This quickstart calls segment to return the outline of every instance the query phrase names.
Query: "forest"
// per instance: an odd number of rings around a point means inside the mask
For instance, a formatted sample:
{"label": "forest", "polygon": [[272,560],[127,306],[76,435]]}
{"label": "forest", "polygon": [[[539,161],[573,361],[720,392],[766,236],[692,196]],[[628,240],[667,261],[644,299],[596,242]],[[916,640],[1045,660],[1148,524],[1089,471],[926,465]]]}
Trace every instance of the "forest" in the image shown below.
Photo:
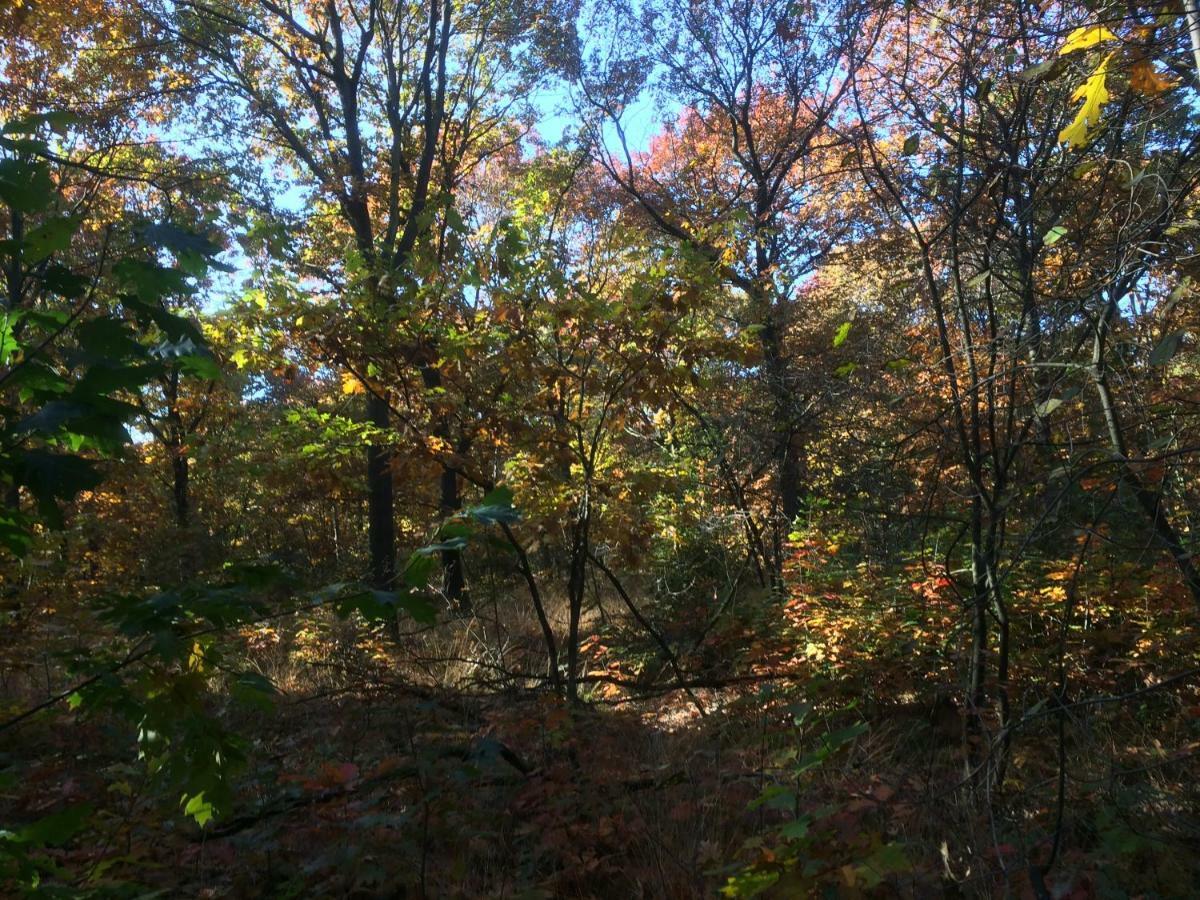
{"label": "forest", "polygon": [[0,896],[267,898],[1187,898],[1200,893],[1200,9],[1183,0],[2,0],[0,33]]}

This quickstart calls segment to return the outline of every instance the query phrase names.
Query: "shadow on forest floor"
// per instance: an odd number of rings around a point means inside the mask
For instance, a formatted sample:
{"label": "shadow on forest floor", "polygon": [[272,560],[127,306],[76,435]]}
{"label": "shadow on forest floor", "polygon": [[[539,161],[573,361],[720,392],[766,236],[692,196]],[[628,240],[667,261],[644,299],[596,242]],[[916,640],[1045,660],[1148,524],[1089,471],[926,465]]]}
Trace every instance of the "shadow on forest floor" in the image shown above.
{"label": "shadow on forest floor", "polygon": [[[1026,655],[1017,660],[1012,696],[1035,717],[1014,736],[1003,792],[990,792],[967,771],[996,733],[971,734],[953,694],[954,656],[920,638],[945,630],[955,607],[934,580],[904,586],[922,602],[898,605],[894,585],[812,585],[785,604],[759,604],[713,638],[735,667],[696,675],[695,704],[666,682],[639,699],[611,682],[637,683],[618,661],[629,658],[627,623],[611,620],[587,643],[592,702],[572,710],[548,692],[519,687],[485,691],[419,686],[412,671],[413,647],[396,649],[340,623],[341,632],[246,634],[245,654],[284,688],[271,712],[222,711],[233,730],[250,738],[232,814],[201,829],[151,792],[125,726],[59,711],[5,737],[6,762],[27,775],[4,789],[5,820],[27,821],[64,804],[105,797],[86,839],[49,852],[78,892],[134,893],[134,884],[176,895],[222,897],[693,897],[766,891],[773,896],[1033,896],[1057,830],[1061,847],[1045,885],[1054,897],[1117,896],[1134,884],[1157,896],[1185,896],[1197,873],[1187,848],[1196,838],[1196,707],[1181,698],[1149,693],[1136,705],[1079,705],[1064,722],[1062,750],[1071,763],[1059,817],[1056,718],[1036,714],[1044,690],[1023,673],[1037,670],[1038,634],[1051,634],[1052,602],[1025,606]],[[1093,626],[1108,644],[1078,647],[1079,696],[1143,690],[1157,672],[1178,672],[1197,641],[1186,633],[1180,611],[1180,638],[1167,657],[1138,656],[1139,620],[1132,614]],[[475,623],[444,622],[441,648],[455,646]]]}

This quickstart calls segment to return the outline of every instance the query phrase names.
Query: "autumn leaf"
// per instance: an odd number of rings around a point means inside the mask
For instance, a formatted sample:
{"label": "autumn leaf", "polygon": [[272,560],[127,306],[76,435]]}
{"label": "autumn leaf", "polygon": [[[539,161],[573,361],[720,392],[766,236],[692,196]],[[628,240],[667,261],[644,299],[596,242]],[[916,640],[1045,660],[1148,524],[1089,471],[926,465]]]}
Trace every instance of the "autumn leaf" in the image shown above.
{"label": "autumn leaf", "polygon": [[1117,39],[1117,37],[1110,29],[1103,25],[1092,25],[1078,28],[1071,32],[1066,41],[1060,49],[1060,55],[1065,55],[1097,46]]}
{"label": "autumn leaf", "polygon": [[341,378],[341,390],[343,395],[352,395],[366,392],[362,382],[352,374],[348,373],[344,373]]}
{"label": "autumn leaf", "polygon": [[1089,138],[1089,129],[1099,122],[1103,105],[1112,97],[1106,86],[1108,67],[1114,54],[1110,53],[1104,58],[1096,69],[1088,78],[1072,95],[1072,101],[1082,101],[1082,105],[1071,124],[1062,130],[1059,135],[1059,142],[1076,148],[1085,145]]}
{"label": "autumn leaf", "polygon": [[1153,96],[1171,89],[1176,86],[1176,82],[1155,70],[1152,63],[1146,59],[1140,59],[1132,65],[1130,73],[1130,87],[1134,90],[1149,96]]}

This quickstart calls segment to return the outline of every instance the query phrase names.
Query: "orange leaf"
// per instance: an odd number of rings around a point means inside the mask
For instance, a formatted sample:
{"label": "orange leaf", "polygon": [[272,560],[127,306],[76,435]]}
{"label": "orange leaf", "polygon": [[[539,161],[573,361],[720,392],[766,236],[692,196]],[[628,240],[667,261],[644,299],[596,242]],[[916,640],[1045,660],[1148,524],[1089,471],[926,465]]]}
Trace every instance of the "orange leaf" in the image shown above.
{"label": "orange leaf", "polygon": [[1173,80],[1155,70],[1152,63],[1146,59],[1141,59],[1133,63],[1130,74],[1130,88],[1146,95],[1153,96],[1173,88],[1176,84]]}

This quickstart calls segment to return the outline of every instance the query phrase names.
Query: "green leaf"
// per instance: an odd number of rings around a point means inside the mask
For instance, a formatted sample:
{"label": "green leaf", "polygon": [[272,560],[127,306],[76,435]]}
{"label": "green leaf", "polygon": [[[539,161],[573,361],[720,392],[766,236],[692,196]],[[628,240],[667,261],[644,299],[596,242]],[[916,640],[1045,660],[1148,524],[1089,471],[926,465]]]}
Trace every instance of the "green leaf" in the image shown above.
{"label": "green leaf", "polygon": [[1017,78],[1025,83],[1044,83],[1055,79],[1068,70],[1067,61],[1060,57],[1030,66],[1018,73]]}
{"label": "green leaf", "polygon": [[274,683],[264,676],[253,672],[243,672],[238,674],[230,688],[231,696],[243,703],[265,711],[271,710],[274,706],[273,699],[279,692]]}
{"label": "green leaf", "polygon": [[403,609],[410,615],[412,619],[420,624],[433,624],[436,620],[436,610],[432,603],[425,597],[414,593],[415,594],[400,595],[398,602],[399,607]]}
{"label": "green leaf", "polygon": [[0,544],[16,557],[23,557],[28,551],[32,545],[33,540],[30,530],[31,523],[27,515],[11,513],[0,513]]}
{"label": "green leaf", "polygon": [[47,125],[55,132],[61,134],[71,125],[79,123],[83,121],[82,117],[75,113],[64,110],[53,110],[23,117],[8,122],[0,131],[2,135],[19,134],[31,135],[37,133],[43,125]]}
{"label": "green leaf", "polygon": [[752,810],[765,806],[769,808],[786,810],[793,809],[797,800],[796,794],[791,788],[780,785],[773,785],[766,788],[754,799],[747,804],[747,809]]}
{"label": "green leaf", "polygon": [[427,598],[412,592],[383,591],[356,584],[335,584],[323,589],[317,596],[318,601],[331,600],[339,617],[346,618],[356,611],[370,622],[389,622],[394,620],[399,610],[404,610],[415,620],[423,624],[432,624],[436,619],[436,610]]}
{"label": "green leaf", "polygon": [[42,280],[47,289],[67,299],[76,299],[82,296],[86,290],[88,282],[86,278],[73,272],[61,264],[54,263],[47,266],[42,276]]}
{"label": "green leaf", "polygon": [[514,498],[514,494],[510,487],[503,485],[498,485],[485,495],[482,500],[482,505],[487,506],[512,506]]}
{"label": "green leaf", "polygon": [[730,897],[753,897],[764,892],[774,885],[780,879],[780,872],[776,870],[761,870],[749,868],[744,871],[729,878],[725,886],[720,889],[722,893]]}
{"label": "green leaf", "polygon": [[1043,244],[1046,246],[1052,246],[1068,233],[1068,229],[1062,226],[1054,226],[1046,232],[1043,238]]}
{"label": "green leaf", "polygon": [[784,825],[779,831],[780,836],[789,840],[799,840],[803,839],[807,836],[811,822],[811,820],[806,817],[794,820]]}
{"label": "green leaf", "polygon": [[868,725],[864,722],[860,722],[833,732],[824,737],[825,746],[831,749],[836,749],[846,744],[851,742],[868,730]]}
{"label": "green leaf", "polygon": [[1038,404],[1035,409],[1038,417],[1045,417],[1062,405],[1063,401],[1061,398],[1050,398]]}
{"label": "green leaf", "polygon": [[81,217],[58,217],[50,219],[28,233],[23,240],[24,249],[23,253],[27,262],[32,263],[40,262],[55,253],[64,250],[69,246],[71,238],[78,229],[81,221]]}
{"label": "green leaf", "polygon": [[200,827],[204,827],[213,818],[215,811],[214,805],[205,800],[205,792],[202,791],[192,796],[183,796],[184,814],[191,816]]}
{"label": "green leaf", "polygon": [[1186,334],[1182,330],[1167,335],[1158,343],[1149,356],[1149,365],[1154,366],[1166,366],[1178,351]]}
{"label": "green leaf", "polygon": [[902,156],[908,157],[918,153],[920,140],[918,135],[910,135],[904,141],[902,149]]}
{"label": "green leaf", "polygon": [[443,552],[459,552],[467,546],[467,542],[465,538],[461,537],[452,537],[446,540],[433,543],[420,548],[415,552],[419,554],[430,556]]}
{"label": "green leaf", "polygon": [[71,500],[80,492],[93,488],[101,482],[102,477],[91,462],[73,455],[59,454],[40,449],[29,449],[22,453],[17,472],[18,480],[27,487],[38,501],[40,509],[54,527],[61,526],[61,515],[55,503],[57,499]]}
{"label": "green leaf", "polygon": [[0,365],[7,365],[10,356],[22,346],[16,339],[13,332],[13,326],[16,321],[16,315],[7,315],[0,324]]}
{"label": "green leaf", "polygon": [[82,830],[93,809],[90,804],[82,804],[61,810],[24,827],[8,838],[13,842],[38,846],[58,846],[64,844]]}
{"label": "green leaf", "polygon": [[221,252],[221,247],[209,237],[171,223],[156,223],[142,227],[141,231],[143,236],[151,245],[169,250],[175,257],[179,266],[190,275],[201,278],[210,268],[228,272],[234,271],[233,267],[219,262],[214,258]]}
{"label": "green leaf", "polygon": [[204,256],[214,256],[221,251],[220,246],[207,237],[174,224],[165,223],[153,223],[142,227],[141,232],[145,239],[154,245],[169,250],[174,253],[192,253]]}
{"label": "green leaf", "polygon": [[14,210],[25,213],[35,213],[45,209],[51,204],[54,194],[54,186],[47,169],[44,165],[13,159],[0,160],[0,199]]}
{"label": "green leaf", "polygon": [[100,363],[88,369],[79,382],[74,393],[77,397],[95,396],[99,397],[113,392],[125,390],[132,391],[142,387],[162,368],[158,365],[135,364],[131,365]]}
{"label": "green leaf", "polygon": [[[123,259],[114,267],[114,271],[126,284],[132,288],[137,299],[144,304],[155,302],[169,296],[191,293],[184,273],[178,270],[165,268],[156,264],[134,259]],[[151,310],[144,306],[138,306],[139,311],[149,314]]]}
{"label": "green leaf", "polygon": [[852,326],[852,321],[846,321],[841,324],[836,331],[832,340],[832,346],[835,348],[840,347],[847,339],[850,333]]}
{"label": "green leaf", "polygon": [[211,381],[219,380],[222,374],[221,369],[215,358],[210,353],[200,352],[180,357],[179,361],[180,367],[185,373],[203,379]]}
{"label": "green leaf", "polygon": [[520,520],[521,516],[519,511],[510,506],[504,505],[483,505],[469,509],[469,515],[476,520],[483,524],[511,524]]}
{"label": "green leaf", "polygon": [[971,289],[982,286],[987,280],[990,275],[990,270],[986,269],[969,279],[966,283],[966,288]]}
{"label": "green leaf", "polygon": [[84,322],[75,329],[75,339],[81,349],[89,356],[98,360],[122,359],[132,355],[140,355],[142,349],[131,329],[121,320],[108,316],[100,316]]}
{"label": "green leaf", "polygon": [[410,557],[402,574],[403,583],[413,589],[426,587],[438,565],[436,558],[430,555],[422,555],[414,552]]}
{"label": "green leaf", "polygon": [[864,881],[868,887],[878,886],[886,876],[911,871],[912,865],[905,854],[903,845],[896,843],[891,843],[881,846],[867,858],[859,869],[859,873],[864,876]]}

